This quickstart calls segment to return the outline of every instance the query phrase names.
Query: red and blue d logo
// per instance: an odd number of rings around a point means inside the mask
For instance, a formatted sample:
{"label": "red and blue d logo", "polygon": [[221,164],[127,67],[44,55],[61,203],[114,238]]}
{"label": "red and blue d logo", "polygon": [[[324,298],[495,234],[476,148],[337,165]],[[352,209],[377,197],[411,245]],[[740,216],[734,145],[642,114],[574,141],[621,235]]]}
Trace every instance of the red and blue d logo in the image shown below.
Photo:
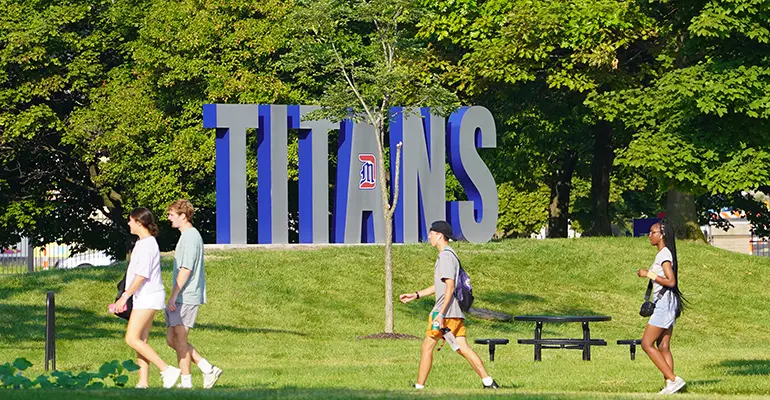
{"label": "red and blue d logo", "polygon": [[360,171],[360,176],[359,189],[370,190],[375,188],[376,184],[376,176],[375,163],[376,159],[373,154],[359,154],[358,158],[362,163]]}

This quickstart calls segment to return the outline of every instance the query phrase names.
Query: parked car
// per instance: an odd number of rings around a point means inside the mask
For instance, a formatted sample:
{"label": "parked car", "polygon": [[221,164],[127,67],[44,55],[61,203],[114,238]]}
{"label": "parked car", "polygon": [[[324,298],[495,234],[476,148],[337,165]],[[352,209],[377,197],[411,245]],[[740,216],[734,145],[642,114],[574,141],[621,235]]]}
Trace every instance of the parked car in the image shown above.
{"label": "parked car", "polygon": [[116,259],[102,251],[85,251],[87,252],[77,254],[68,258],[56,262],[55,267],[57,269],[68,269],[84,267],[101,266],[107,266],[117,261]]}

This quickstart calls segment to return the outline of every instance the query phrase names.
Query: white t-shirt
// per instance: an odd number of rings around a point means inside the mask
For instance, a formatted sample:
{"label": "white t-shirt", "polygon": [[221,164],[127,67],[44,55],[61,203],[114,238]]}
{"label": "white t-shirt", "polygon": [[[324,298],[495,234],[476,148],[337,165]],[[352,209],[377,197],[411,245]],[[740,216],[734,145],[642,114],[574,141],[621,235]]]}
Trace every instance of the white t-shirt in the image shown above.
{"label": "white t-shirt", "polygon": [[134,300],[135,302],[143,296],[151,295],[160,292],[165,292],[161,277],[160,259],[159,248],[155,237],[151,236],[136,242],[132,252],[126,278],[126,290],[130,287],[134,279],[138,275],[147,278],[141,287],[134,293]]}
{"label": "white t-shirt", "polygon": [[[665,276],[662,266],[664,262],[668,261],[673,263],[673,258],[671,253],[668,248],[664,247],[657,253],[654,262],[650,268],[650,270],[659,276]],[[664,288],[663,286],[653,281],[653,290],[655,295]]]}

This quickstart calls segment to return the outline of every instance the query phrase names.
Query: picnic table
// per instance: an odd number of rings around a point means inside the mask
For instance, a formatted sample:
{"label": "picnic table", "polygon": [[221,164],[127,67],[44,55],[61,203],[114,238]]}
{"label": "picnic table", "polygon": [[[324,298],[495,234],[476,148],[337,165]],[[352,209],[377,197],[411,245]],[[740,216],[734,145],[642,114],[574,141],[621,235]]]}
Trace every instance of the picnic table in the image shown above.
{"label": "picnic table", "polygon": [[[534,345],[534,361],[541,361],[541,349],[548,349],[558,348],[571,349],[578,349],[583,351],[583,360],[590,361],[591,357],[591,346],[607,346],[605,339],[595,338],[591,338],[590,333],[589,322],[611,321],[611,317],[598,315],[588,316],[528,316],[516,316],[513,320],[527,322],[535,322],[534,339],[519,339],[517,343],[521,344]],[[544,323],[582,323],[583,338],[542,338],[542,328]]]}

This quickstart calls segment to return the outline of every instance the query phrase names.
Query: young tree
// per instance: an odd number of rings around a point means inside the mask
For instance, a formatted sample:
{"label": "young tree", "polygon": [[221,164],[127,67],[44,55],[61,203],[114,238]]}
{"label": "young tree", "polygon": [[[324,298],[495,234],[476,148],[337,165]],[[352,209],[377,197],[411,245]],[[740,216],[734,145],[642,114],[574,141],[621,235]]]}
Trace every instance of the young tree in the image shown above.
{"label": "young tree", "polygon": [[[424,62],[429,55],[429,48],[422,42],[414,39],[416,22],[420,20],[421,10],[414,2],[407,0],[303,0],[297,2],[287,21],[293,36],[289,47],[293,50],[284,57],[286,68],[294,71],[298,80],[320,84],[324,91],[319,100],[322,110],[314,115],[328,117],[338,120],[348,119],[373,126],[377,142],[377,173],[382,179],[379,187],[382,198],[385,227],[384,261],[385,283],[385,333],[393,334],[394,327],[392,277],[392,263],[393,217],[399,197],[398,180],[394,183],[388,182],[386,134],[392,115],[391,106],[403,106],[405,110],[420,106],[432,107],[434,113],[445,115],[457,105],[456,95],[436,83],[436,76]],[[396,173],[398,177],[401,151],[399,144],[397,149],[389,149],[391,154],[395,151]]]}

